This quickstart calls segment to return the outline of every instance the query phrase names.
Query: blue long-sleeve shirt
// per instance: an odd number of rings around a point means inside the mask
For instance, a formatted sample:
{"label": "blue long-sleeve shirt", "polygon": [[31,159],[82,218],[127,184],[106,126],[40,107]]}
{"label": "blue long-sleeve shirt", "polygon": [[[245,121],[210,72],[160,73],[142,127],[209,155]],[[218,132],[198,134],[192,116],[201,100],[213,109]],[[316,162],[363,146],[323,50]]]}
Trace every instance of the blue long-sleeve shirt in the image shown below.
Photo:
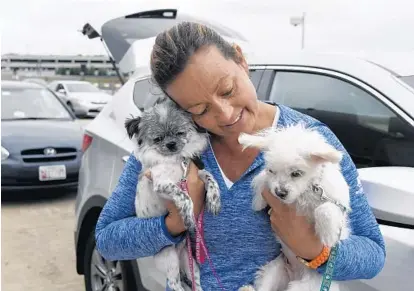
{"label": "blue long-sleeve shirt", "polygon": [[[251,181],[262,169],[264,165],[263,154],[259,155],[245,173],[228,190],[224,181],[210,146],[203,154],[202,159],[208,172],[212,173],[220,186],[222,202],[222,210],[217,217],[205,212],[204,225],[204,234],[207,248],[225,290],[235,290],[239,287],[254,282],[255,273],[258,268],[279,255],[280,246],[272,234],[269,217],[265,211],[256,213],[251,208],[252,196]],[[349,217],[352,234],[349,238],[341,242],[336,260],[333,280],[369,279],[378,274],[383,267],[385,259],[385,246],[379,227],[367,201],[362,187],[359,181],[356,167],[340,142],[328,127],[309,116],[303,114],[279,104],[280,114],[277,126],[281,127],[302,122],[318,130],[332,146],[344,152],[344,157],[341,163],[341,170],[350,188],[350,201],[352,210]],[[101,212],[96,228],[96,246],[101,255],[110,260],[130,260],[154,255],[164,247],[181,241],[183,237],[172,237],[165,228],[164,217],[145,219],[135,217],[134,203],[139,172],[141,171],[141,165],[132,154],[124,169],[117,186]],[[202,286],[204,290],[218,290],[217,283],[207,261],[200,268]],[[323,273],[325,266],[321,266],[317,271]]]}

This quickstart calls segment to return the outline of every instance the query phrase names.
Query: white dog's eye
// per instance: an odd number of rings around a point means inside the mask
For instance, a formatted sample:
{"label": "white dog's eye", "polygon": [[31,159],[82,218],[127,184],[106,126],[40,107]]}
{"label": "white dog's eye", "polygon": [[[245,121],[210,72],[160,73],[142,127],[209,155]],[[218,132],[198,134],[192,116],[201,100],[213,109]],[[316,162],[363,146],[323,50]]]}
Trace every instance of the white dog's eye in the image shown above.
{"label": "white dog's eye", "polygon": [[304,174],[303,171],[297,170],[291,173],[291,177],[296,178],[300,177]]}
{"label": "white dog's eye", "polygon": [[275,175],[276,174],[273,170],[269,169],[268,168],[268,172]]}

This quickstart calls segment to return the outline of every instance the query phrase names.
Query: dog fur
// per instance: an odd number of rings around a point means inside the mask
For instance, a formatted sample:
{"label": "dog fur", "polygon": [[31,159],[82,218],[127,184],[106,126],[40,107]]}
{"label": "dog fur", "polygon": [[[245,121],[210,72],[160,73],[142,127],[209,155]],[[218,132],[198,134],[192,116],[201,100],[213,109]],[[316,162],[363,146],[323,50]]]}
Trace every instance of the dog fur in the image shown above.
{"label": "dog fur", "polygon": [[[180,213],[187,229],[193,234],[195,229],[194,210],[193,203],[190,197],[178,186],[183,175],[182,160],[198,157],[208,145],[208,133],[198,131],[190,115],[181,109],[167,97],[162,97],[153,107],[143,112],[140,117],[126,119],[125,126],[129,137],[135,142],[136,146],[134,153],[136,157],[142,164],[142,170],[139,176],[135,205],[137,217],[146,218],[161,216],[167,214],[167,210],[165,206],[165,201],[173,201]],[[185,275],[191,282],[191,277],[186,244],[185,240],[176,246],[166,247],[154,256],[156,266],[167,275],[169,287],[175,291],[192,290],[181,281],[181,277]],[[198,171],[200,179],[204,182],[206,190],[206,209],[216,215],[221,210],[219,187],[212,175],[203,169]],[[193,257],[196,290],[201,290],[199,269]],[[144,174],[148,169],[151,173],[151,182]]]}
{"label": "dog fur", "polygon": [[[262,191],[267,188],[273,196],[277,197],[281,202],[295,206],[298,214],[305,216],[315,227],[316,233],[323,244],[332,247],[340,240],[347,238],[350,232],[348,225],[346,212],[332,202],[320,199],[313,190],[312,185],[319,185],[324,191],[325,195],[338,202],[349,210],[349,187],[341,173],[339,164],[342,159],[343,154],[325,141],[322,135],[315,130],[306,128],[302,123],[281,129],[270,128],[252,135],[243,133],[239,137],[239,142],[244,148],[253,147],[260,148],[264,152],[265,167],[253,180],[254,196],[252,204],[253,211],[261,211],[268,205],[262,196]],[[298,261],[295,255],[284,242],[280,240],[282,247],[282,254],[261,268],[256,275],[255,287],[247,286],[238,290],[277,291],[285,290],[292,291],[312,291],[319,290],[322,282],[322,277],[317,271],[308,268]],[[332,281],[330,290],[339,290],[337,283]]]}

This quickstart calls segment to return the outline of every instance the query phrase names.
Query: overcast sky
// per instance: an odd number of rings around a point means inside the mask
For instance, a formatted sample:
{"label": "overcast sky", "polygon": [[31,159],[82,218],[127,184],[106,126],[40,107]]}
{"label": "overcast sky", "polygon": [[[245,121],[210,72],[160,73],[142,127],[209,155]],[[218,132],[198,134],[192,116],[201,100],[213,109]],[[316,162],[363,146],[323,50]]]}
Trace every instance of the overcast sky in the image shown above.
{"label": "overcast sky", "polygon": [[361,52],[365,51],[398,52],[410,52],[414,54],[414,3],[410,0],[282,0],[216,0],[168,1],[112,0],[2,0],[0,9],[1,33],[1,53],[82,54],[104,54],[104,49],[98,40],[89,40],[78,31],[86,21],[98,26],[110,17],[115,17],[147,9],[163,7],[181,7],[195,14],[224,23],[240,31],[251,41],[257,44],[275,48],[275,50],[300,50],[301,30],[290,25],[289,18],[306,10],[305,48],[309,50],[326,51],[346,51]]}

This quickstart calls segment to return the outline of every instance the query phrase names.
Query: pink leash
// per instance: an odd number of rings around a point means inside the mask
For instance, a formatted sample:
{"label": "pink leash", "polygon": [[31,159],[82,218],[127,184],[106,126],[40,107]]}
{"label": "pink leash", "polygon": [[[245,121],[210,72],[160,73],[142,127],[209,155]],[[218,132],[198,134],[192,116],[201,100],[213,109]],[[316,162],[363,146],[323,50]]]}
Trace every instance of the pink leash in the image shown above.
{"label": "pink leash", "polygon": [[[214,276],[216,279],[219,286],[221,290],[225,290],[217,273],[215,269],[211,259],[206,248],[203,236],[203,225],[204,207],[200,213],[196,222],[196,256],[198,263],[203,264],[205,261],[205,257],[207,257],[209,264]],[[195,277],[194,270],[194,264],[192,255],[192,251],[190,235],[191,234],[187,233],[186,238],[188,258],[189,262],[191,275],[192,285],[192,290],[196,291]],[[181,189],[188,194],[187,180],[185,178],[181,180],[180,185]]]}

